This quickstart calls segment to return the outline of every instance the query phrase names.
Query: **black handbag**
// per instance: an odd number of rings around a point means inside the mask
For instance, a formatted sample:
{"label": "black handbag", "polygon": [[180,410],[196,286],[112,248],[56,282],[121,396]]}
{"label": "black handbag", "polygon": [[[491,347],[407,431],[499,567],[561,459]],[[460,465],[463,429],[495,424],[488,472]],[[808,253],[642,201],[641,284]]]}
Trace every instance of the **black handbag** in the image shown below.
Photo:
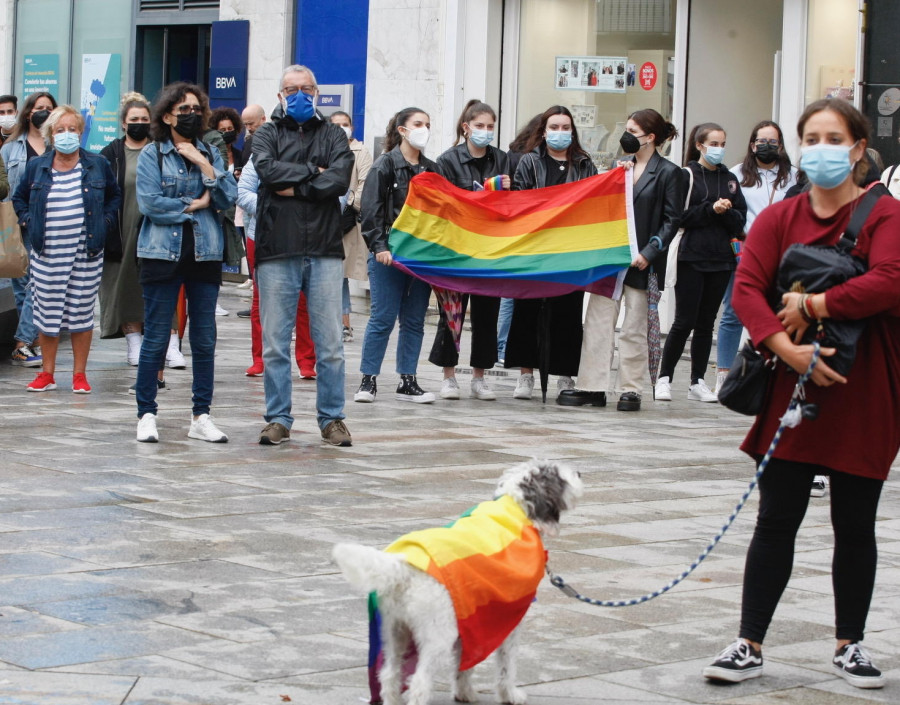
{"label": "black handbag", "polygon": [[739,351],[727,375],[718,392],[718,400],[725,407],[742,414],[754,416],[759,414],[763,408],[776,359],[767,360],[748,340]]}
{"label": "black handbag", "polygon": [[[785,251],[780,264],[777,277],[778,300],[785,292],[820,293],[867,272],[867,263],[862,259],[851,254],[859,233],[876,202],[887,190],[876,185],[865,194],[851,217],[847,228],[835,246],[818,246],[799,244],[792,245]],[[827,359],[827,365],[843,376],[848,373],[855,359],[857,343],[866,325],[866,320],[836,320],[828,318],[810,325],[806,330],[801,342],[810,345],[815,339],[824,347],[832,347],[836,350],[835,354]]]}

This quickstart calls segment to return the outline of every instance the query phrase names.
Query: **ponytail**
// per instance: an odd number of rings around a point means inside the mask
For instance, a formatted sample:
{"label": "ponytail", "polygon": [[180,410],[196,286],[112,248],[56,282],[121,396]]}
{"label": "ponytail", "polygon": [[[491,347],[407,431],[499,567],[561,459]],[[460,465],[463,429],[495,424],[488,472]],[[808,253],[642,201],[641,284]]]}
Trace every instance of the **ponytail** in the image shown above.
{"label": "ponytail", "polygon": [[456,144],[465,141],[465,135],[463,127],[463,123],[468,123],[478,115],[484,113],[490,114],[496,123],[496,114],[492,107],[478,99],[472,99],[464,107],[456,126]]}
{"label": "ponytail", "polygon": [[401,144],[402,139],[398,131],[399,127],[404,126],[408,119],[415,113],[422,113],[427,115],[427,112],[416,107],[407,107],[395,114],[389,121],[386,128],[383,150],[386,154]]}

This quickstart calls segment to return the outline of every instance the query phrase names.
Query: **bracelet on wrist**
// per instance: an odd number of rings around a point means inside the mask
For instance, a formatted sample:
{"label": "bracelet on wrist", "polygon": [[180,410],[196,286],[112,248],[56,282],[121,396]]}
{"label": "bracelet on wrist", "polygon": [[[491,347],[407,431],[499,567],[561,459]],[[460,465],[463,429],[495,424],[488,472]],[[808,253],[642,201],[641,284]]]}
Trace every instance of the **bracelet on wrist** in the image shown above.
{"label": "bracelet on wrist", "polygon": [[797,307],[800,314],[804,321],[809,324],[813,322],[812,318],[809,315],[806,308],[806,302],[810,296],[807,294],[801,294],[797,302]]}
{"label": "bracelet on wrist", "polygon": [[807,295],[803,303],[804,309],[809,321],[811,322],[819,318],[816,313],[815,308],[813,304],[813,295]]}

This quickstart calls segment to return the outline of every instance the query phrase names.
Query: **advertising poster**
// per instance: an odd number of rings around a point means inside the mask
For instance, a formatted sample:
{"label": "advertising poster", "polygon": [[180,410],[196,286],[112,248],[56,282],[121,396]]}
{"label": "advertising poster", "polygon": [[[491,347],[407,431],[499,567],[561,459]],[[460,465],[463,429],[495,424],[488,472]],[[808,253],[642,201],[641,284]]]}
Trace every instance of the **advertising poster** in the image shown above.
{"label": "advertising poster", "polygon": [[80,109],[85,121],[85,127],[82,137],[82,147],[89,151],[98,152],[117,138],[118,129],[118,114],[120,95],[121,54],[84,54],[82,58],[82,76]]}
{"label": "advertising poster", "polygon": [[41,54],[39,55],[25,55],[24,60],[22,97],[41,91],[46,91],[55,96],[59,96],[59,54]]}
{"label": "advertising poster", "polygon": [[555,88],[560,89],[621,93],[626,93],[626,57],[556,57]]}

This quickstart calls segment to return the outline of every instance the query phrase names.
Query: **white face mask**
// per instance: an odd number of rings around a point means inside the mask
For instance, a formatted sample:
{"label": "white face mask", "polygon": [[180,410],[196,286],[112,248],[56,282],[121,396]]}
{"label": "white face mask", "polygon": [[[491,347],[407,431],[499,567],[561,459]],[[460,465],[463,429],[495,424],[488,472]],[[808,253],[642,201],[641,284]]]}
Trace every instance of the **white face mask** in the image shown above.
{"label": "white face mask", "polygon": [[345,133],[349,141],[353,138],[352,128],[347,126],[341,126],[341,128]]}
{"label": "white face mask", "polygon": [[12,129],[15,125],[17,118],[15,115],[2,115],[0,118],[0,129],[8,131]]}
{"label": "white face mask", "polygon": [[423,150],[427,144],[430,136],[429,129],[426,127],[420,127],[412,130],[407,129],[406,138],[411,146],[419,150]]}

